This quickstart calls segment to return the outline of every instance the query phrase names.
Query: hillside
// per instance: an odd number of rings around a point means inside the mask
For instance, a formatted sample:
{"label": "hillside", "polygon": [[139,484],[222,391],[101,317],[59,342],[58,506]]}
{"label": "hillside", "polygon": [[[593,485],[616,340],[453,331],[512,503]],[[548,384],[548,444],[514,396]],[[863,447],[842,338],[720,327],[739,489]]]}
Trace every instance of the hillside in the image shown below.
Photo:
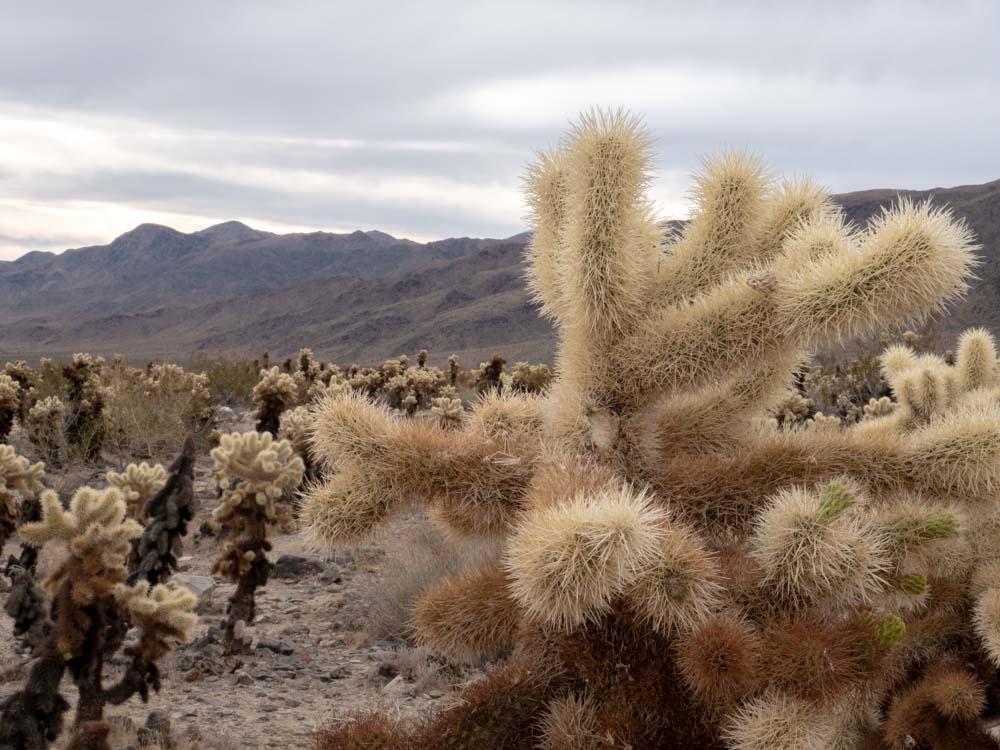
{"label": "hillside", "polygon": [[[460,238],[422,244],[378,232],[271,234],[231,221],[189,235],[159,225],[142,225],[106,245],[70,250],[60,254],[32,252],[13,262],[0,262],[0,359],[18,356],[63,355],[82,350],[105,354],[119,352],[138,357],[186,358],[194,354],[251,354],[266,350],[280,357],[310,345],[320,357],[341,362],[368,362],[427,346],[438,361],[454,351],[472,361],[498,349],[511,359],[549,360],[554,347],[551,326],[539,319],[523,288],[521,260],[527,234],[500,240]],[[938,326],[947,334],[977,323],[1000,333],[1000,180],[985,184],[920,191],[872,190],[836,196],[851,219],[860,225],[899,194],[950,206],[971,225],[983,246],[983,263],[967,299],[955,305]]]}

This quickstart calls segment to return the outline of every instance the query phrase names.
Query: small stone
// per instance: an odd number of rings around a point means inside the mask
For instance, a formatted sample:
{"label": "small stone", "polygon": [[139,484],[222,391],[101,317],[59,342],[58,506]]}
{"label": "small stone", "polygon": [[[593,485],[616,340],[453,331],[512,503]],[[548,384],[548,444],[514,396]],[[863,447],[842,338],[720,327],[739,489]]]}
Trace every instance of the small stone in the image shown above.
{"label": "small stone", "polygon": [[373,646],[373,650],[384,650],[397,651],[409,648],[410,644],[406,640],[400,639],[386,639],[377,641]]}
{"label": "small stone", "polygon": [[209,576],[198,575],[186,573],[177,573],[172,578],[173,581],[187,588],[200,597],[206,594],[215,588],[216,584],[213,578]]}
{"label": "small stone", "polygon": [[339,583],[342,581],[342,575],[340,567],[337,565],[332,563],[319,575],[319,581],[324,584]]}
{"label": "small stone", "polygon": [[200,680],[202,675],[201,671],[197,668],[193,668],[185,674],[185,681],[191,683]]}
{"label": "small stone", "polygon": [[396,677],[399,673],[398,668],[390,662],[384,661],[377,667],[377,674],[381,677],[388,679]]}
{"label": "small stone", "polygon": [[237,672],[235,679],[235,684],[241,686],[248,686],[254,684],[254,678],[245,672]]}
{"label": "small stone", "polygon": [[443,691],[439,690],[432,690],[427,693],[431,699],[438,699],[444,696]]}
{"label": "small stone", "polygon": [[341,680],[347,678],[351,672],[346,667],[342,666],[338,666],[329,671],[326,675],[320,675],[320,679],[325,682],[335,680]]}
{"label": "small stone", "polygon": [[313,575],[322,572],[326,568],[325,564],[318,560],[294,555],[281,555],[274,565],[273,573],[274,577],[284,580],[295,580],[309,575]]}
{"label": "small stone", "polygon": [[256,650],[268,650],[281,655],[291,655],[295,651],[294,646],[284,641],[269,639],[260,639],[256,645]]}

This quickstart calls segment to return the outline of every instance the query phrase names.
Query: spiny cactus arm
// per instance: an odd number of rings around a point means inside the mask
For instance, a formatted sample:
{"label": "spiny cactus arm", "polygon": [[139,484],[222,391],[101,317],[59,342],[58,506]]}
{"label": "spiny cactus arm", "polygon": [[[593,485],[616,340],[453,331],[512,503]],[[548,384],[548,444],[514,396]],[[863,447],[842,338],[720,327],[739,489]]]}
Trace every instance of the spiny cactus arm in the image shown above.
{"label": "spiny cactus arm", "polygon": [[839,607],[868,602],[887,588],[891,563],[886,542],[874,526],[862,523],[847,511],[857,500],[857,489],[841,482],[830,482],[817,494],[799,489],[784,490],[771,500],[758,519],[752,539],[753,554],[762,566],[765,581],[780,597],[797,602],[836,601]]}
{"label": "spiny cactus arm", "polygon": [[304,469],[302,459],[295,455],[290,442],[283,440],[275,440],[270,433],[247,432],[222,435],[220,445],[211,452],[220,482],[236,484],[231,491],[231,502],[222,502],[221,508],[237,504],[245,497],[252,496],[261,504],[271,504],[288,488],[295,488],[301,480]]}
{"label": "spiny cactus arm", "polygon": [[[655,269],[660,234],[644,192],[651,178],[650,138],[639,119],[622,111],[608,112],[597,110],[584,115],[567,136],[564,146],[567,168],[565,246],[563,254],[567,313],[574,326],[580,326],[599,341],[607,342],[611,337],[631,329],[639,320],[646,285]],[[600,355],[601,347],[595,347],[595,354]]]}
{"label": "spiny cactus arm", "polygon": [[672,522],[662,529],[655,556],[648,567],[642,570],[624,595],[628,607],[635,613],[637,620],[656,632],[666,635],[672,635],[690,630],[721,610],[725,599],[725,591],[717,562],[694,530]]}
{"label": "spiny cactus arm", "polygon": [[970,231],[964,222],[956,221],[950,211],[933,208],[927,203],[915,205],[905,199],[872,220],[859,252],[826,256],[782,275],[779,265],[777,296],[780,306],[779,324],[798,340],[809,346],[827,345],[870,333],[877,328],[933,313],[967,289],[965,281],[974,263],[975,245]]}
{"label": "spiny cactus arm", "polygon": [[[539,152],[536,161],[528,167],[525,183],[532,230],[532,239],[526,251],[527,271],[527,285],[533,301],[541,306],[540,313],[554,321],[565,321],[567,317],[566,302],[563,286],[564,263],[561,248],[565,217],[567,180],[566,157],[562,150]],[[453,385],[457,359],[453,363],[449,357]]]}
{"label": "spiny cactus arm", "polygon": [[996,386],[998,375],[996,343],[992,335],[986,329],[978,328],[966,330],[960,337],[955,365],[959,379],[964,390],[969,391],[978,388]]}
{"label": "spiny cactus arm", "polygon": [[12,428],[21,403],[21,388],[17,382],[4,372],[0,372],[0,441],[5,441]]}
{"label": "spiny cactus arm", "polygon": [[652,466],[668,453],[704,453],[731,449],[744,443],[748,434],[752,434],[750,422],[786,397],[793,373],[805,359],[800,352],[792,351],[778,354],[742,371],[716,385],[703,385],[666,395],[640,411],[635,421],[640,450]]}
{"label": "spiny cactus arm", "polygon": [[381,475],[366,471],[352,462],[336,473],[308,486],[302,494],[299,503],[299,515],[307,543],[313,548],[326,551],[340,545],[353,544],[369,535],[400,506],[390,484]]}
{"label": "spiny cactus arm", "polygon": [[315,407],[315,416],[310,437],[312,451],[328,466],[335,469],[354,460],[376,465],[384,461],[390,452],[390,443],[399,429],[399,425],[386,408],[375,404],[363,393],[348,391],[324,397]]}
{"label": "spiny cactus arm", "polygon": [[[669,305],[714,287],[728,275],[752,260],[757,249],[753,232],[768,185],[768,179],[758,159],[743,152],[731,151],[703,160],[701,171],[695,176],[695,187],[692,194],[696,208],[680,239],[668,248],[669,255],[661,262],[653,291],[657,305]],[[774,243],[773,233],[781,231],[780,224],[787,220],[778,218],[782,210],[776,206],[771,238],[763,227],[758,243]],[[787,201],[785,212],[795,212],[794,201]]]}
{"label": "spiny cactus arm", "polygon": [[491,564],[470,572],[449,576],[419,598],[414,607],[411,618],[418,642],[449,658],[466,661],[475,661],[486,658],[493,658],[513,646],[521,617],[520,609],[509,594],[509,576],[498,564]]}
{"label": "spiny cactus arm", "polygon": [[865,486],[883,491],[914,490],[930,497],[953,498],[964,503],[982,502],[993,496],[1000,481],[1000,430],[993,406],[950,414],[930,425],[917,429],[901,438],[894,430],[871,429],[869,421],[844,429],[799,431],[792,433],[763,432],[752,436],[740,451],[716,454],[675,454],[667,448],[645,457],[653,486],[660,496],[670,499],[672,508],[684,517],[704,523],[719,523],[743,527],[761,506],[761,498],[793,485],[810,485],[839,476],[854,476]]}
{"label": "spiny cactus arm", "polygon": [[716,709],[733,708],[738,701],[754,692],[761,681],[760,664],[765,648],[765,643],[758,629],[749,620],[730,613],[721,613],[695,625],[690,631],[681,634],[678,643],[678,664],[682,680],[703,704]]}
{"label": "spiny cactus arm", "polygon": [[455,529],[470,534],[504,534],[521,507],[519,502],[531,477],[540,428],[539,404],[533,399],[519,396],[488,395],[478,402],[460,431],[446,431],[427,421],[399,421],[363,397],[352,395],[325,400],[319,407],[311,445],[329,465],[339,467],[340,473],[310,486],[303,495],[301,508],[308,534],[315,543],[323,546],[358,540],[369,533],[392,512],[415,501],[433,505],[441,518]]}
{"label": "spiny cactus arm", "polygon": [[809,701],[775,690],[770,690],[748,701],[732,714],[727,722],[725,733],[728,746],[734,750],[817,750],[833,746],[836,726],[832,716],[823,712]]}
{"label": "spiny cactus arm", "polygon": [[589,493],[582,493],[561,502],[529,511],[508,542],[504,562],[512,580],[510,588],[514,598],[531,619],[568,631],[597,619],[608,612],[613,599],[637,584],[642,574],[652,569],[660,561],[665,513],[654,505],[651,498],[626,484]]}
{"label": "spiny cactus arm", "polygon": [[986,688],[976,677],[948,659],[942,659],[930,665],[918,682],[898,696],[890,708],[884,727],[884,739],[892,747],[904,748],[909,746],[934,745],[941,741],[960,747],[988,747],[995,744],[979,724],[979,718],[986,704]]}
{"label": "spiny cactus arm", "polygon": [[914,431],[907,436],[902,444],[901,460],[904,473],[912,487],[932,496],[952,498],[964,503],[988,502],[993,500],[1000,486],[1000,410],[994,405],[974,404],[971,408],[959,410]]}
{"label": "spiny cactus arm", "polygon": [[744,262],[766,263],[781,254],[801,253],[803,249],[810,257],[827,252],[824,244],[833,238],[822,239],[822,235],[803,231],[804,227],[812,227],[814,232],[826,226],[838,233],[844,228],[838,209],[825,189],[817,185],[809,178],[782,180],[778,187],[769,191],[757,216],[753,219],[751,235],[751,251],[748,257],[738,259]]}
{"label": "spiny cactus arm", "polygon": [[974,249],[968,229],[945,212],[904,203],[875,222],[859,252],[846,239],[839,250],[808,262],[792,256],[779,257],[769,271],[745,273],[691,300],[654,314],[647,328],[622,342],[620,354],[629,380],[641,389],[676,388],[717,378],[728,370],[753,364],[780,348],[828,345],[898,322],[930,313],[964,291]]}
{"label": "spiny cactus arm", "polygon": [[7,491],[16,491],[26,497],[34,497],[37,492],[43,489],[42,480],[44,476],[45,464],[41,462],[31,464],[26,458],[19,456],[11,446],[0,445],[0,492]]}
{"label": "spiny cactus arm", "polygon": [[[183,642],[188,640],[198,617],[192,612],[197,600],[195,595],[173,582],[151,586],[147,581],[141,581],[130,586],[122,584],[117,585],[114,592],[117,602],[128,611],[132,624],[140,630],[140,638],[147,638],[150,642],[173,638]],[[162,653],[152,658],[154,662]]]}

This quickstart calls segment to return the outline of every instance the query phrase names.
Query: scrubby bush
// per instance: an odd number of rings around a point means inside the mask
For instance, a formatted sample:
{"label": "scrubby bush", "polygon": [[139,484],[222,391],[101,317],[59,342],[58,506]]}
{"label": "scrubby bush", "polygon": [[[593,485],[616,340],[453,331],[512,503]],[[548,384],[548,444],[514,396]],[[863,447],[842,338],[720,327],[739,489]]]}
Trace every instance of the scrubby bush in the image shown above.
{"label": "scrubby bush", "polygon": [[143,370],[131,367],[122,359],[104,368],[102,375],[105,393],[104,416],[110,441],[130,456],[157,456],[176,450],[188,433],[205,434],[213,421],[214,413],[206,375],[188,371],[175,364],[152,364]]}
{"label": "scrubby bush", "polygon": [[[436,747],[525,747],[595,741],[597,747],[728,747],[737,750],[935,746],[941,736],[974,748],[990,743],[980,720],[996,695],[1000,635],[995,495],[1000,483],[1000,406],[992,341],[980,332],[964,338],[953,370],[906,351],[886,352],[880,363],[901,404],[893,413],[843,426],[837,417],[807,429],[778,430],[767,413],[783,398],[808,349],[826,347],[934,312],[963,291],[973,259],[972,236],[946,211],[901,200],[859,231],[846,224],[825,193],[806,180],[773,183],[755,159],[734,152],[707,161],[695,190],[696,208],[682,235],[665,246],[646,195],[651,163],[648,135],[632,116],[600,112],[585,116],[555,151],[544,154],[528,175],[535,227],[528,255],[532,291],[560,332],[558,376],[541,400],[506,394],[474,407],[458,432],[395,417],[356,394],[327,399],[319,409],[313,447],[339,471],[308,491],[301,507],[309,538],[322,547],[356,540],[414,501],[425,502],[452,533],[491,536],[504,543],[503,564],[443,581],[416,602],[417,640],[449,655],[513,653],[504,666],[430,721]],[[409,737],[381,737],[382,747],[421,747],[424,728],[415,725]]]}
{"label": "scrubby bush", "polygon": [[55,466],[62,465],[69,457],[70,447],[66,431],[66,405],[56,396],[48,396],[38,401],[31,406],[22,424],[27,438],[45,461]]}

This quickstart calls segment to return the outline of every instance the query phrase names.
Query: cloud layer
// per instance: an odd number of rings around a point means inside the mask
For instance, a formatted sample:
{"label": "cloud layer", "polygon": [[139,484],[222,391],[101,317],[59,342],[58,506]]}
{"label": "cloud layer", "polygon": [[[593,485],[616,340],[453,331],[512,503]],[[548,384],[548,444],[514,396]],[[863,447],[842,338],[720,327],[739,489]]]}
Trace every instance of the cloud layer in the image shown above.
{"label": "cloud layer", "polygon": [[868,2],[664,3],[550,2],[442,3],[229,0],[169,3],[61,0],[0,8],[0,260],[34,249],[54,250],[105,242],[141,222],[154,221],[189,230],[232,218],[274,231],[376,229],[420,239],[459,235],[505,236],[523,229],[519,177],[534,148],[553,143],[576,113],[591,106],[624,106],[643,112],[656,138],[660,161],[654,196],[664,217],[683,215],[688,176],[700,157],[723,145],[750,148],[782,173],[809,173],[836,191],[888,186],[920,188],[986,181],[1000,177],[1000,88],[996,82],[1000,61],[1000,5],[990,2]]}

